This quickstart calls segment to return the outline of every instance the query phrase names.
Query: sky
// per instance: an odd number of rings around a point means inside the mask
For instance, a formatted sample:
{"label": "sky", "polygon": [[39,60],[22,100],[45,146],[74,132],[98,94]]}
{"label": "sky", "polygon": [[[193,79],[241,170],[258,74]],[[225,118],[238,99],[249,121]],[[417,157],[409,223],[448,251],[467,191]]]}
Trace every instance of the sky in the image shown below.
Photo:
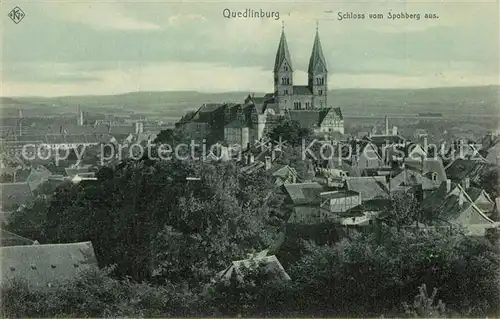
{"label": "sky", "polygon": [[[0,4],[1,24],[1,96],[48,96],[116,94],[125,92],[193,90],[203,92],[226,92],[230,91],[273,92],[272,70],[283,23],[292,59],[295,84],[307,84],[306,72],[317,24],[329,72],[328,85],[330,89],[343,88],[410,88],[493,85],[499,85],[499,1],[365,1],[234,1],[230,2],[212,1],[95,1],[4,1]],[[226,8],[233,12],[248,10],[280,13],[278,18],[224,18],[223,13]],[[17,4],[27,15],[18,25],[6,16]],[[420,13],[420,20],[387,19],[389,13]],[[343,14],[365,14],[365,19],[338,19],[339,12]],[[369,19],[369,13],[383,13],[384,20]],[[438,15],[438,19],[424,19],[425,13]]]}

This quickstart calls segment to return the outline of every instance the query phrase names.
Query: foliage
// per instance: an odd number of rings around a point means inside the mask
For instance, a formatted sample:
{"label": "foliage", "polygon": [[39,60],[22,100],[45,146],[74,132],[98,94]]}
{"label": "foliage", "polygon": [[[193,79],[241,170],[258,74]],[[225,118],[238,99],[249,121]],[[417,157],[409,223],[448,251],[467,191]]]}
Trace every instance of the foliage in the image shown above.
{"label": "foliage", "polygon": [[190,313],[192,304],[196,301],[197,297],[187,292],[184,288],[168,284],[161,286],[155,286],[145,283],[138,283],[127,279],[117,280],[109,277],[110,269],[100,271],[92,271],[82,272],[75,280],[67,282],[53,290],[31,290],[26,283],[18,281],[2,288],[2,317],[114,317],[123,317],[127,316],[144,317],[185,316]]}
{"label": "foliage", "polygon": [[435,318],[444,317],[446,308],[442,300],[438,300],[437,304],[434,304],[435,299],[438,289],[435,287],[430,297],[428,293],[426,285],[424,284],[419,287],[418,286],[419,294],[416,295],[412,304],[402,303],[405,310],[405,314],[411,317]]}
{"label": "foliage", "polygon": [[14,231],[18,235],[34,240],[36,240],[41,243],[46,243],[46,232],[47,213],[49,205],[49,198],[45,196],[38,196],[31,204],[15,212],[9,216],[7,228]]}
{"label": "foliage", "polygon": [[431,230],[420,233],[393,230],[389,228],[380,230],[379,234],[368,233],[354,236],[350,239],[345,239],[335,246],[318,246],[310,243],[309,252],[289,272],[291,277],[300,284],[292,304],[307,313],[314,313],[315,309],[321,309],[323,313],[317,315],[354,316],[378,316],[382,313],[397,313],[396,307],[412,297],[412,292],[423,282],[430,286],[440,287],[440,299],[449,300],[448,306],[463,315],[472,316],[481,316],[497,314],[499,310],[499,267],[498,249],[482,239],[467,238],[459,234],[449,234]]}
{"label": "foliage", "polygon": [[[168,277],[180,282],[186,281],[195,286],[208,279],[216,272],[226,267],[228,262],[243,255],[251,249],[262,249],[269,246],[277,235],[279,224],[281,200],[273,190],[275,186],[265,174],[243,175],[233,163],[210,163],[183,161],[125,161],[112,172],[107,168],[97,174],[100,179],[99,183],[84,183],[58,188],[55,195],[20,213],[15,213],[9,229],[30,238],[37,237],[48,243],[58,243],[82,241],[92,241],[101,265],[117,264],[116,275],[127,275],[138,281],[153,279],[162,282]],[[189,176],[199,177],[200,181],[186,181]],[[38,233],[32,233],[34,229],[38,229]]]}
{"label": "foliage", "polygon": [[422,222],[422,214],[419,206],[419,202],[413,192],[409,191],[404,192],[395,192],[391,194],[390,202],[385,211],[383,212],[382,217],[387,224],[394,226],[399,230],[401,227],[410,225],[416,222]]}
{"label": "foliage", "polygon": [[482,176],[481,177],[479,182],[479,186],[485,190],[492,198],[495,198],[500,196],[500,181],[499,170],[497,169],[493,169],[491,170],[490,170]]}
{"label": "foliage", "polygon": [[282,140],[286,142],[287,145],[296,146],[302,146],[303,141],[305,141],[312,136],[312,132],[309,128],[305,128],[301,126],[299,122],[290,119],[282,118],[278,122],[268,134],[268,136],[271,140],[276,141]]}
{"label": "foliage", "polygon": [[288,165],[294,168],[301,179],[306,180],[310,180],[314,177],[313,168],[311,160],[305,157],[302,153],[302,147],[296,146],[294,147],[290,146],[286,148],[286,149],[282,156],[277,159],[278,164]]}

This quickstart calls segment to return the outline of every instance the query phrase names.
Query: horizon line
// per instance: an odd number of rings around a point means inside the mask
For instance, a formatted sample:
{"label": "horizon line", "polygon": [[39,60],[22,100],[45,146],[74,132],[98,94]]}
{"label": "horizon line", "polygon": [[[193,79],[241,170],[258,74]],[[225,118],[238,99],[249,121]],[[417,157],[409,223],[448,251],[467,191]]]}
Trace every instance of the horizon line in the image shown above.
{"label": "horizon line", "polygon": [[[14,95],[6,96],[0,95],[0,98],[43,98],[47,99],[56,98],[79,97],[96,97],[115,96],[142,93],[190,93],[213,94],[233,94],[237,93],[248,94],[267,94],[272,92],[263,92],[248,90],[218,91],[181,90],[142,90],[140,91],[126,91],[118,93],[102,94],[85,94],[63,95],[49,95],[45,96],[37,95]],[[500,84],[489,84],[487,85],[466,85],[460,86],[460,85],[432,87],[396,88],[387,88],[365,87],[341,88],[336,88],[328,89],[328,92],[333,91],[338,91],[342,90],[346,91],[351,90],[377,90],[381,91],[394,90],[411,90],[413,91],[435,89],[450,89],[471,88],[475,88],[498,87],[500,90]]]}

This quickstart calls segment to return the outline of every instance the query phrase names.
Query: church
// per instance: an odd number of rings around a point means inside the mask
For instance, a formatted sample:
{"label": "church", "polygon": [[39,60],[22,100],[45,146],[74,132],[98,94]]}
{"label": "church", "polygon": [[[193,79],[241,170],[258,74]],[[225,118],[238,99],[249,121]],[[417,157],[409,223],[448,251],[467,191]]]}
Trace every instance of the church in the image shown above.
{"label": "church", "polygon": [[259,96],[249,94],[242,104],[230,103],[204,104],[196,111],[191,119],[185,124],[193,139],[200,140],[205,138],[209,135],[211,141],[223,141],[228,144],[239,144],[245,148],[264,138],[266,134],[280,118],[286,118],[297,121],[301,126],[311,129],[317,135],[327,135],[336,132],[344,135],[344,121],[340,107],[333,108],[328,105],[327,94],[328,73],[326,60],[323,53],[317,27],[308,67],[308,85],[294,85],[294,69],[283,26],[274,63],[274,92]]}
{"label": "church", "polygon": [[318,28],[316,31],[311,55],[309,60],[308,71],[308,81],[307,85],[295,85],[293,76],[294,70],[284,30],[283,27],[277,51],[274,66],[274,93],[275,101],[278,105],[280,110],[307,110],[323,108],[327,108],[328,75],[327,64],[322,50]]}

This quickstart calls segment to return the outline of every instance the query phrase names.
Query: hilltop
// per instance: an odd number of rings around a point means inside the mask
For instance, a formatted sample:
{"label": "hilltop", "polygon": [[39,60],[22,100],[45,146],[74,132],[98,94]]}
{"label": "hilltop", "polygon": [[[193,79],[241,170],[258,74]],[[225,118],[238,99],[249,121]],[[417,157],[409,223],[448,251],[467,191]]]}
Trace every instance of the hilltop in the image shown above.
{"label": "hilltop", "polygon": [[[342,89],[332,90],[328,92],[330,106],[341,107],[345,115],[376,114],[392,114],[396,113],[411,114],[422,112],[440,112],[444,114],[471,114],[497,116],[500,112],[499,100],[500,92],[500,86],[485,86],[481,87],[458,87],[415,89]],[[17,114],[17,108],[30,109],[55,114],[74,113],[79,106],[88,112],[111,113],[135,113],[153,115],[164,117],[180,117],[187,111],[197,109],[202,103],[229,102],[241,103],[250,92],[205,93],[192,91],[156,91],[152,92],[135,92],[113,95],[91,96],[35,97],[6,97],[0,99],[3,115]],[[267,92],[252,92],[257,96],[265,94]]]}

